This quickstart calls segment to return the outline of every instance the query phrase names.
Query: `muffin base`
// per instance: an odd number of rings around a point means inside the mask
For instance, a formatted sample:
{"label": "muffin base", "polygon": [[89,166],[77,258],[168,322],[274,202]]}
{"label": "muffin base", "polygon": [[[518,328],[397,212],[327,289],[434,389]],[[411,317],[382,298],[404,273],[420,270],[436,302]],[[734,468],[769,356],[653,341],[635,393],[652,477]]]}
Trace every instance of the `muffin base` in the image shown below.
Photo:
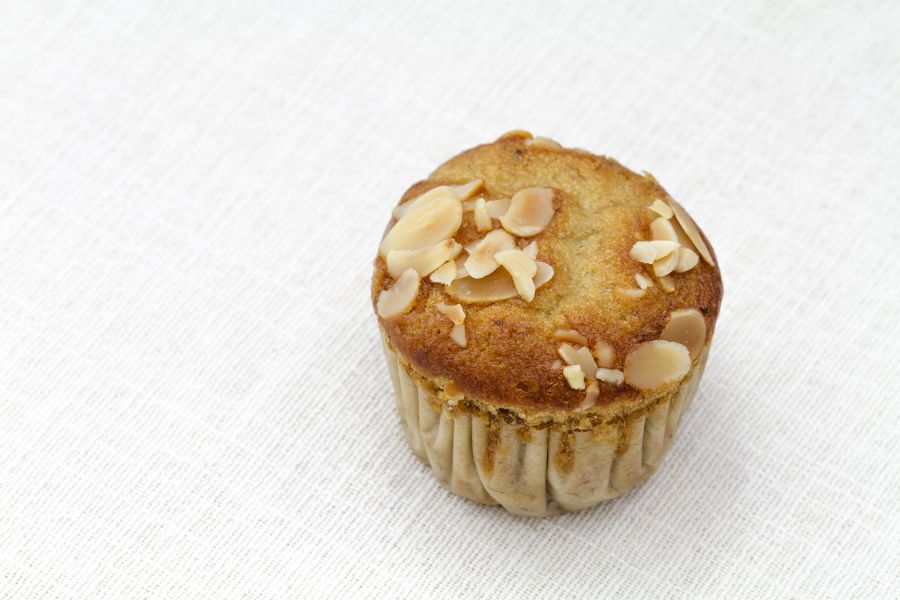
{"label": "muffin base", "polygon": [[511,513],[524,516],[541,517],[584,509],[627,492],[652,474],[670,446],[682,416],[696,393],[708,357],[709,345],[705,347],[690,373],[678,386],[641,409],[611,421],[593,424],[584,419],[580,424],[550,424],[539,426],[510,422],[499,415],[478,410],[457,401],[441,399],[416,377],[385,341],[384,348],[406,441],[416,456],[431,468],[436,478],[453,493],[483,504],[500,504]]}

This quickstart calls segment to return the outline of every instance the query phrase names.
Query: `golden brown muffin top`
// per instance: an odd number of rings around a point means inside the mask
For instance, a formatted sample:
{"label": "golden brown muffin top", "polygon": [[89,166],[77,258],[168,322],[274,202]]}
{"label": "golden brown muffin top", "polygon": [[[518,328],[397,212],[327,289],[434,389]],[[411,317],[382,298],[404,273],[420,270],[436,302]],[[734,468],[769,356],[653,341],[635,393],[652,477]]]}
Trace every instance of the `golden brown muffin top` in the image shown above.
{"label": "golden brown muffin top", "polygon": [[[554,276],[527,302],[520,296],[490,303],[460,303],[464,311],[465,348],[451,336],[455,322],[436,305],[454,305],[461,302],[448,293],[448,287],[423,275],[411,304],[404,313],[379,320],[387,338],[400,357],[447,396],[459,394],[480,403],[531,415],[584,410],[592,405],[608,414],[661,392],[638,389],[627,382],[587,381],[593,396],[586,404],[587,389],[574,389],[563,373],[560,330],[576,330],[598,361],[596,344],[609,344],[616,354],[611,369],[622,370],[627,356],[641,343],[659,339],[674,310],[699,309],[706,324],[706,343],[711,338],[721,302],[722,286],[719,269],[701,258],[692,269],[657,278],[652,264],[644,264],[633,258],[635,242],[654,239],[649,225],[661,215],[648,208],[656,200],[673,201],[651,175],[634,173],[614,160],[579,150],[564,149],[523,132],[508,134],[495,142],[470,149],[442,164],[430,177],[411,186],[399,201],[401,205],[440,185],[461,185],[479,179],[484,183],[477,195],[489,200],[509,198],[526,187],[552,188],[555,211],[547,227],[535,236],[515,239],[519,249],[536,240],[538,260],[553,266]],[[397,280],[388,273],[384,257],[377,256],[372,284],[372,303]],[[474,211],[466,210],[454,239],[465,247],[486,234],[476,229]],[[671,218],[683,246],[702,254]],[[642,291],[635,274],[642,274],[650,287]],[[501,265],[496,276],[509,276]],[[501,229],[498,219],[492,219],[492,228]],[[391,218],[386,234],[398,220]],[[462,250],[460,264],[468,254]]]}

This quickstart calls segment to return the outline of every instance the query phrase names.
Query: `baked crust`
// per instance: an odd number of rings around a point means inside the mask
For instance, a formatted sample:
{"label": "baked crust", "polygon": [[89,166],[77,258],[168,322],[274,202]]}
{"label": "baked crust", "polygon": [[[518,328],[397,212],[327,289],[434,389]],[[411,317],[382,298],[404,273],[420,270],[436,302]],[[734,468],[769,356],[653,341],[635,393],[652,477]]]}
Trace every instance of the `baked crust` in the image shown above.
{"label": "baked crust", "polygon": [[[439,302],[455,304],[442,285],[423,278],[411,309],[400,317],[379,320],[389,342],[406,363],[446,397],[463,396],[478,403],[512,411],[525,417],[575,412],[585,399],[585,391],[570,388],[557,361],[560,342],[551,335],[558,329],[574,329],[588,338],[591,346],[602,340],[616,349],[616,367],[620,369],[628,352],[640,343],[658,339],[674,309],[696,308],[705,316],[708,342],[712,338],[723,292],[719,268],[703,261],[686,273],[673,273],[677,287],[670,293],[654,285],[640,298],[622,297],[616,290],[635,288],[635,273],[646,271],[628,254],[635,242],[648,239],[649,223],[658,216],[647,208],[655,200],[670,197],[650,174],[636,174],[612,159],[573,149],[557,149],[531,144],[526,134],[514,134],[463,152],[440,166],[430,177],[411,186],[399,202],[404,203],[434,187],[483,180],[485,199],[508,198],[523,187],[553,187],[556,212],[547,229],[532,238],[538,245],[538,259],[552,265],[556,273],[528,304],[519,297],[488,304],[465,304],[467,345],[462,348],[449,337],[453,323],[434,307]],[[600,382],[595,408],[605,414],[625,414],[652,400],[633,388]],[[373,303],[393,282],[381,257],[376,258],[371,290]],[[455,239],[464,244],[480,238],[471,212],[467,212]],[[656,390],[652,398],[667,391]],[[392,218],[385,232],[396,222]]]}

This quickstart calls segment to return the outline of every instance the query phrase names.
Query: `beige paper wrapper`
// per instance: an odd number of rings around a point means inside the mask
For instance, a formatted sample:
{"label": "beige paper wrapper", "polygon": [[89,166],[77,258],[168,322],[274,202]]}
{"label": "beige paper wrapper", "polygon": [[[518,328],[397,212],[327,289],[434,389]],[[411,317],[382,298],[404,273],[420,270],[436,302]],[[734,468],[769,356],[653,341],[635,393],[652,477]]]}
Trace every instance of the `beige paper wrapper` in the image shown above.
{"label": "beige paper wrapper", "polygon": [[709,345],[704,349],[690,375],[670,394],[648,407],[614,423],[601,424],[584,431],[510,424],[498,418],[455,409],[415,381],[393,351],[385,343],[384,350],[396,395],[396,403],[407,443],[418,458],[431,467],[436,478],[454,493],[483,504],[499,504],[516,515],[539,517],[584,509],[627,492],[652,474],[670,446],[682,416],[696,393],[707,360]]}

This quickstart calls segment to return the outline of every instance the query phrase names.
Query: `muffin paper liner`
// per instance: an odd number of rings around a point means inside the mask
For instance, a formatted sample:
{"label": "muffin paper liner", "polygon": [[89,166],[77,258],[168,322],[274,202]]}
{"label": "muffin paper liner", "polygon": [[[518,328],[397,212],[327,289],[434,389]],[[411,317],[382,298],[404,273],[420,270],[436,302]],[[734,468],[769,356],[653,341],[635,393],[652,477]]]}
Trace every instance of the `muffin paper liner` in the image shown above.
{"label": "muffin paper liner", "polygon": [[709,346],[704,349],[690,374],[671,392],[642,409],[611,422],[590,426],[585,430],[560,425],[534,426],[508,423],[498,416],[464,410],[438,397],[411,376],[407,367],[385,343],[384,348],[406,441],[416,456],[431,468],[436,478],[454,493],[483,504],[499,504],[513,514],[538,517],[584,509],[627,492],[653,473],[671,444],[682,415],[694,397],[707,361]]}

